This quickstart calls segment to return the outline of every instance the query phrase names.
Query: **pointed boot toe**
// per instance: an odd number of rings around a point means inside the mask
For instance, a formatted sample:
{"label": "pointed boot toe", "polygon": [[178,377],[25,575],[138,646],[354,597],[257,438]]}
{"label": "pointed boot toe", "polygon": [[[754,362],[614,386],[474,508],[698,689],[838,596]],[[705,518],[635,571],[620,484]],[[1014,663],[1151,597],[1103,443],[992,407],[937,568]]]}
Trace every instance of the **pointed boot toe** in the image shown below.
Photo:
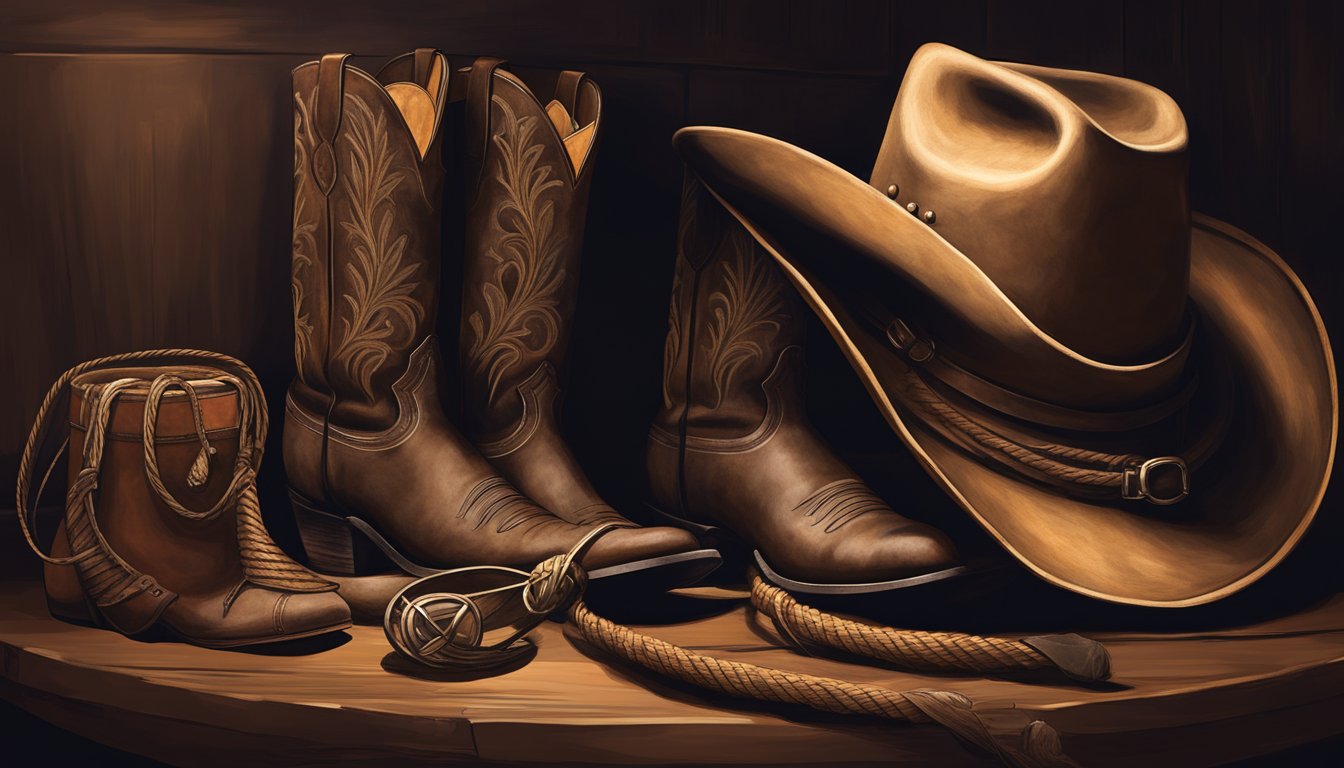
{"label": "pointed boot toe", "polygon": [[176,600],[165,614],[165,624],[172,633],[191,643],[212,648],[231,648],[288,641],[337,631],[351,626],[350,609],[336,592],[298,593],[244,585],[231,601],[223,593],[207,599]]}
{"label": "pointed boot toe", "polygon": [[961,563],[957,550],[948,537],[939,530],[921,523],[910,522],[904,526],[895,527],[884,535],[864,544],[861,563],[854,571],[865,574],[863,581],[877,582],[915,577],[936,573],[959,567]]}
{"label": "pointed boot toe", "polygon": [[280,593],[281,599],[272,611],[275,621],[274,628],[278,633],[277,640],[309,637],[346,628],[352,625],[351,610],[337,592],[316,593]]}
{"label": "pointed boot toe", "polygon": [[694,536],[687,531],[668,527],[649,527],[645,528],[619,528],[604,535],[594,543],[580,562],[590,572],[614,566],[697,550],[698,543]]}

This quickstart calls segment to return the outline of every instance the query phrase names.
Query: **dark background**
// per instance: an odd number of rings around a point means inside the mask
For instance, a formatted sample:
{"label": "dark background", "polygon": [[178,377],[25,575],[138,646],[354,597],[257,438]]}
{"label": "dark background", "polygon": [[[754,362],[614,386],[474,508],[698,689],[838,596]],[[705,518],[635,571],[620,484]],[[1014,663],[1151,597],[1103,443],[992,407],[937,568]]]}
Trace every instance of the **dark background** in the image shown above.
{"label": "dark background", "polygon": [[[982,56],[1125,75],[1162,87],[1182,106],[1189,124],[1193,206],[1248,231],[1274,248],[1303,277],[1336,339],[1344,328],[1344,287],[1334,270],[1342,252],[1336,235],[1344,203],[1344,4],[1334,2],[1070,1],[646,2],[446,2],[247,2],[0,2],[0,402],[0,474],[13,478],[24,438],[45,388],[65,368],[91,357],[148,347],[195,346],[239,355],[259,373],[277,418],[292,371],[289,284],[291,137],[289,69],[326,51],[384,58],[423,45],[438,46],[463,64],[478,54],[503,55],[544,97],[559,68],[586,69],[604,89],[606,115],[591,205],[566,417],[575,447],[598,483],[618,499],[637,496],[644,431],[657,400],[680,171],[668,139],[683,124],[723,124],[767,133],[808,148],[866,179],[905,65],[919,44],[940,40]],[[811,349],[811,409],[823,429],[859,459],[896,447],[835,352],[822,342]],[[1318,525],[1302,548],[1250,598],[1263,605],[1307,582],[1318,590],[1338,590],[1339,491],[1331,488]],[[941,514],[946,505],[927,482],[892,463],[877,483]],[[272,449],[263,478],[268,517],[282,544],[294,544],[282,497],[278,450]],[[23,715],[9,713],[38,743],[58,739]]]}

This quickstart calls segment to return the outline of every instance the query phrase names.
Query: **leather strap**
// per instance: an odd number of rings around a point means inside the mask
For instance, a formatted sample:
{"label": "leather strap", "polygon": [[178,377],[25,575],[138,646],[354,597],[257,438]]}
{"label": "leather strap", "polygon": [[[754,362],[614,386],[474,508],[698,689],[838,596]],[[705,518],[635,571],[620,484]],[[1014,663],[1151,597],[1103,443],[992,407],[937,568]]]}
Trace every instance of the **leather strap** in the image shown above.
{"label": "leather strap", "polygon": [[317,90],[315,97],[316,132],[320,139],[328,143],[333,143],[340,126],[342,111],[344,67],[350,54],[335,53],[323,55],[320,61]]}
{"label": "leather strap", "polygon": [[[938,353],[935,342],[915,332],[901,319],[865,305],[860,311],[865,320],[884,337],[892,348],[901,353],[907,362],[956,392],[988,408],[1027,422],[1052,428],[1088,432],[1125,432],[1156,423],[1178,411],[1188,403],[1197,385],[1197,376],[1187,376],[1178,390],[1160,401],[1133,409],[1106,411],[1086,411],[1033,398],[999,386],[957,365]],[[1192,319],[1181,347],[1188,348],[1192,342],[1194,324]]]}
{"label": "leather strap", "polygon": [[1088,432],[1124,432],[1151,425],[1168,417],[1187,404],[1197,387],[1197,376],[1188,376],[1174,394],[1156,403],[1137,408],[1118,411],[1085,411],[1047,402],[1014,392],[981,378],[941,356],[935,354],[926,360],[916,363],[940,382],[959,393],[989,408],[1030,423],[1060,429]]}
{"label": "leather strap", "polygon": [[557,81],[554,98],[562,104],[570,115],[575,124],[580,122],[577,112],[580,89],[586,77],[586,73],[577,71],[566,70],[561,72]]}
{"label": "leather strap", "polygon": [[413,55],[414,59],[414,72],[413,77],[415,83],[427,89],[432,68],[433,60],[435,49],[431,48],[416,48]]}
{"label": "leather strap", "polygon": [[495,70],[506,65],[506,60],[494,57],[479,57],[474,62],[468,76],[465,119],[467,164],[466,169],[472,198],[479,185],[489,141],[492,91]]}
{"label": "leather strap", "polygon": [[314,128],[319,142],[314,149],[311,170],[315,181],[324,195],[328,195],[335,184],[338,174],[334,145],[340,126],[343,109],[343,89],[344,71],[349,54],[324,54],[319,63],[318,83],[314,95]]}
{"label": "leather strap", "polygon": [[118,593],[98,601],[97,608],[102,617],[119,632],[131,636],[144,632],[154,625],[162,614],[177,597],[176,593],[161,586],[152,576],[141,574],[140,578]]}

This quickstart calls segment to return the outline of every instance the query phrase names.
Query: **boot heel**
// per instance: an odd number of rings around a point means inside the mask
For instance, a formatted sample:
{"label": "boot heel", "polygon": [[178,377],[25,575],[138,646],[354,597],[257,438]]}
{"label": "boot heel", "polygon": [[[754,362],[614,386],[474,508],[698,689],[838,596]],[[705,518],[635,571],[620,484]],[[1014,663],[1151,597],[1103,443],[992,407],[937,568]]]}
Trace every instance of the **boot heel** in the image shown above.
{"label": "boot heel", "polygon": [[647,502],[645,505],[657,523],[687,530],[695,534],[703,546],[719,551],[722,562],[704,583],[717,584],[735,584],[744,580],[747,570],[751,566],[752,550],[742,539],[729,529],[715,525],[699,523],[670,514]]}
{"label": "boot heel", "polygon": [[92,608],[87,599],[73,602],[58,600],[48,594],[47,601],[48,612],[55,618],[70,623],[89,626],[97,626],[98,622]]}
{"label": "boot heel", "polygon": [[356,575],[381,572],[390,568],[390,562],[350,522],[348,518],[331,512],[322,505],[291,489],[290,498],[299,535],[309,566],[318,572],[334,575]]}
{"label": "boot heel", "polygon": [[644,506],[656,520],[661,524],[684,529],[693,533],[707,546],[718,548],[722,546],[731,550],[736,549],[745,549],[745,543],[730,530],[716,525],[699,523],[670,514],[647,502]]}

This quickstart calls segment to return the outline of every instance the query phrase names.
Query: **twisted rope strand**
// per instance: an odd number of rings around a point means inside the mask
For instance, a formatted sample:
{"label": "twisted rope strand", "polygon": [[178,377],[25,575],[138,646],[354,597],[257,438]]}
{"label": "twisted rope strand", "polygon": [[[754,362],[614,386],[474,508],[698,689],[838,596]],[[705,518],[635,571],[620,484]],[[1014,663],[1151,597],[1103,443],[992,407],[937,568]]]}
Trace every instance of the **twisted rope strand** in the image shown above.
{"label": "twisted rope strand", "polygon": [[[967,417],[931,389],[912,371],[908,376],[914,400],[946,424],[958,430],[983,447],[1000,453],[1015,461],[1056,480],[1087,486],[1121,488],[1124,478],[1123,467],[1143,458],[1127,454],[1114,454],[1046,443],[1027,446],[1008,439]],[[1062,462],[1056,459],[1070,459],[1098,465],[1106,469],[1084,467]]]}
{"label": "twisted rope strand", "polygon": [[820,711],[842,714],[861,714],[914,723],[932,722],[928,716],[901,693],[874,686],[786,671],[703,655],[637,632],[595,614],[580,600],[569,610],[569,619],[587,642],[619,657],[673,679],[736,697],[779,703],[804,705]]}
{"label": "twisted rope strand", "polygon": [[826,647],[916,670],[937,672],[966,671],[984,673],[1052,669],[1056,666],[1043,654],[1020,641],[955,632],[932,632],[879,627],[850,620],[800,604],[785,591],[764,581],[757,573],[752,575],[751,601],[754,608],[773,620],[785,636],[799,643]]}
{"label": "twisted rope strand", "polygon": [[1043,721],[1031,721],[1023,727],[1014,744],[997,740],[975,710],[972,700],[952,691],[916,690],[901,692],[875,686],[712,657],[654,638],[594,614],[580,598],[569,609],[567,618],[587,643],[621,659],[667,677],[717,693],[748,700],[805,706],[818,711],[846,715],[861,715],[914,724],[937,723],[961,739],[992,754],[1006,764],[1023,768],[1077,768],[1062,751],[1056,731]]}

